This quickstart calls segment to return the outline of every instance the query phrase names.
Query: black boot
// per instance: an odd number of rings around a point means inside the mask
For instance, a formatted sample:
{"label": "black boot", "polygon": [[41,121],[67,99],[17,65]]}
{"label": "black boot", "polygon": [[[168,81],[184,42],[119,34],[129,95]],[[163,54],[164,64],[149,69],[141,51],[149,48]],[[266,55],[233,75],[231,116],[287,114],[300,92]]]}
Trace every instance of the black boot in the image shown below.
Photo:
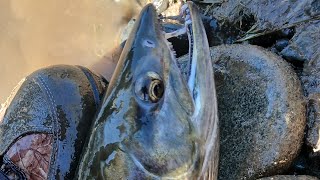
{"label": "black boot", "polygon": [[90,131],[91,123],[97,110],[104,92],[107,86],[107,81],[103,78],[94,74],[84,67],[63,65],[59,65],[39,70],[30,75],[23,80],[16,89],[0,111],[0,179],[72,179],[76,170],[79,159],[87,137]]}

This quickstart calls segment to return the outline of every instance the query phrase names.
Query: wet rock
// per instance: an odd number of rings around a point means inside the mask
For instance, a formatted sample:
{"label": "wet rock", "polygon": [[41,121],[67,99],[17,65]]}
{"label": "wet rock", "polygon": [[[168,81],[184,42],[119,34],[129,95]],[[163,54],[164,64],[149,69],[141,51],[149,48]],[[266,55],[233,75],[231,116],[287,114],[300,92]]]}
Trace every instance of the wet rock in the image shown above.
{"label": "wet rock", "polygon": [[304,144],[302,148],[301,152],[298,157],[290,168],[288,172],[288,173],[296,175],[307,175],[314,176],[320,178],[320,157],[318,153],[314,153],[312,152],[313,150],[305,144]]}
{"label": "wet rock", "polygon": [[320,140],[319,136],[320,130],[320,93],[319,93],[309,96],[308,108],[308,112],[307,114],[308,120],[307,125],[308,123],[308,128],[306,142],[308,146],[312,147],[312,151],[320,156]]}
{"label": "wet rock", "polygon": [[300,56],[295,57],[302,57],[301,59],[305,61],[303,69],[303,74],[301,78],[304,88],[306,96],[316,93],[320,93],[320,40],[319,42],[320,36],[320,21],[314,23],[310,23],[303,27],[299,31],[300,33],[293,39],[292,44],[294,45],[288,45],[297,51],[292,51],[299,53]]}
{"label": "wet rock", "polygon": [[[295,32],[295,28],[300,25],[306,23],[316,21],[320,19],[320,0],[289,1],[267,0],[263,0],[259,1],[255,0],[244,0],[240,1],[236,0],[229,0],[213,4],[208,9],[208,5],[200,5],[207,16],[211,16],[216,19],[221,30],[208,32],[209,41],[210,45],[219,45],[219,42],[223,42],[223,44],[231,44],[237,42],[246,42],[250,44],[257,45],[267,48],[273,47],[279,39],[291,39]],[[286,56],[299,57],[296,51],[288,51]],[[284,47],[281,45],[277,50],[281,51]],[[220,39],[215,38],[217,35],[223,39]],[[311,42],[318,40],[314,39]]]}
{"label": "wet rock", "polygon": [[277,175],[279,176],[275,176],[258,179],[261,180],[319,180],[317,179],[319,178],[310,176],[302,175],[297,176],[291,175]]}
{"label": "wet rock", "polygon": [[320,15],[320,5],[319,0],[290,1],[268,0],[244,0],[241,1],[235,0],[224,1],[220,6],[213,6],[211,11],[212,15],[222,21],[226,20],[233,22],[241,22],[244,15],[254,15],[257,27],[255,28],[261,30],[265,29],[282,28],[285,24],[285,26],[289,26],[294,24],[300,22],[307,20]]}
{"label": "wet rock", "polygon": [[303,174],[315,176],[320,178],[320,138],[319,134],[320,130],[320,93],[309,94],[307,108],[307,124],[305,140],[302,150],[299,156],[295,161],[289,172],[293,172],[295,174]]}
{"label": "wet rock", "polygon": [[276,47],[277,51],[281,51],[286,47],[288,46],[289,42],[289,40],[287,39],[281,39],[277,40],[275,44],[275,49]]}
{"label": "wet rock", "polygon": [[303,71],[301,77],[305,95],[306,95],[308,100],[307,112],[307,119],[306,144],[307,148],[305,157],[307,166],[306,171],[310,172],[311,174],[316,173],[320,178],[320,166],[315,166],[312,164],[320,164],[320,139],[319,135],[320,129],[320,40],[320,19],[319,21],[305,24],[299,28],[291,43],[288,47],[293,47],[287,51],[294,52],[291,54],[299,54],[297,57],[304,61]]}
{"label": "wet rock", "polygon": [[281,55],[285,57],[287,59],[303,61],[312,61],[320,57],[320,25],[320,20],[312,22],[297,27],[296,29],[296,33],[295,34],[291,40],[288,46],[281,51]]}
{"label": "wet rock", "polygon": [[[274,54],[256,46],[246,45],[229,45],[227,46],[219,46],[211,48],[211,54],[214,64],[218,103],[218,109],[220,121],[221,142],[219,172],[219,179],[252,179],[260,177],[274,175],[285,171],[291,164],[293,160],[298,154],[301,146],[304,133],[305,123],[305,105],[300,83],[297,76],[289,65],[282,59]],[[179,63],[182,69],[185,70],[183,63]]]}
{"label": "wet rock", "polygon": [[276,174],[286,169],[297,155],[302,141],[305,124],[305,111],[300,83],[297,77],[289,66],[280,58],[258,47],[234,45],[235,46],[224,46],[212,49],[213,61],[215,62],[217,69],[216,73],[219,114],[221,126],[221,150],[219,172],[219,179],[227,179],[254,178],[262,176]]}

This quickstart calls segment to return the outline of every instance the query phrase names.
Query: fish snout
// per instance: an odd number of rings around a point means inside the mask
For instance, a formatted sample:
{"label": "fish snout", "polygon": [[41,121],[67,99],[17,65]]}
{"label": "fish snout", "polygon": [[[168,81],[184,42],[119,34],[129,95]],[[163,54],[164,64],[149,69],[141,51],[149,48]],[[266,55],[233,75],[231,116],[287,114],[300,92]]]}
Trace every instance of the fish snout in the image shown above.
{"label": "fish snout", "polygon": [[136,37],[136,41],[137,39],[142,48],[150,48],[152,49],[158,47],[159,43],[159,39],[161,38],[162,30],[158,18],[158,14],[153,4],[148,4],[142,11],[140,15],[139,22],[138,21],[139,24],[137,28]]}

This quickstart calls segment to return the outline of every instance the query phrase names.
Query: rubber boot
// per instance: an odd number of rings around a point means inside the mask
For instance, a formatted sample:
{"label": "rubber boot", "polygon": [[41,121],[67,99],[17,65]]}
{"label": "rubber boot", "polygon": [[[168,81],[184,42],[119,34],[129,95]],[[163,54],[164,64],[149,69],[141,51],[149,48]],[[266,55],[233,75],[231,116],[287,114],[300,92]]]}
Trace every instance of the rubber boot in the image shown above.
{"label": "rubber boot", "polygon": [[84,144],[89,133],[92,122],[108,83],[103,77],[94,74],[86,68],[78,66],[60,65],[39,70],[24,78],[15,89],[0,111],[0,179],[73,179]]}

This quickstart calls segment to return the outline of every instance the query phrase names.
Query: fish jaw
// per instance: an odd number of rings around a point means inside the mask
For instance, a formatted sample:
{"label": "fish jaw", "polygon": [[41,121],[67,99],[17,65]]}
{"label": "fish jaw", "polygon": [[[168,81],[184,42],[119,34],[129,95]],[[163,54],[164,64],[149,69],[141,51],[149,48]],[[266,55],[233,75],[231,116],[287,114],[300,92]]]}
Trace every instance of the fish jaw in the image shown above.
{"label": "fish jaw", "polygon": [[198,178],[211,179],[217,179],[219,155],[219,123],[217,109],[217,102],[213,69],[207,36],[202,21],[198,8],[190,0],[187,4],[192,22],[192,33],[188,35],[193,40],[191,52],[192,54],[190,61],[190,71],[188,79],[188,86],[194,101],[195,110],[192,119],[197,135],[201,140],[200,149],[201,165],[202,167]]}

